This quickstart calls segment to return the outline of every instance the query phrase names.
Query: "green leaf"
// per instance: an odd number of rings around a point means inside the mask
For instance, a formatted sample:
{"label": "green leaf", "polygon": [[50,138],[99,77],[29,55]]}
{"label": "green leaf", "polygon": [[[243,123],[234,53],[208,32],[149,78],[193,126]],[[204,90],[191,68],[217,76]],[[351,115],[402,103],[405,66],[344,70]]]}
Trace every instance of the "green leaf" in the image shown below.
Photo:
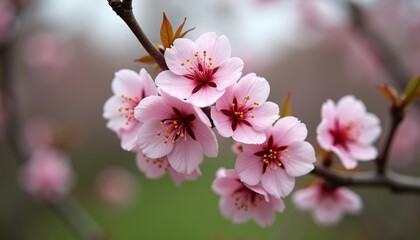
{"label": "green leaf", "polygon": [[174,40],[174,35],[171,23],[170,22],[166,16],[164,12],[163,14],[163,19],[160,31],[160,36],[162,44],[165,49],[168,48],[170,48]]}
{"label": "green leaf", "polygon": [[137,62],[139,62],[147,64],[154,64],[155,62],[155,61],[150,55],[146,55],[137,59],[134,60]]}
{"label": "green leaf", "polygon": [[378,86],[377,88],[380,93],[384,96],[391,101],[392,105],[396,106],[399,105],[400,101],[400,96],[399,98],[398,94],[395,89],[389,86],[383,85],[385,86]]}
{"label": "green leaf", "polygon": [[280,117],[290,116],[292,115],[291,106],[291,94],[290,91],[284,100],[281,106],[280,115]]}
{"label": "green leaf", "polygon": [[417,77],[409,82],[407,85],[405,90],[401,97],[403,106],[407,106],[410,103],[419,95],[420,91],[420,77]]}

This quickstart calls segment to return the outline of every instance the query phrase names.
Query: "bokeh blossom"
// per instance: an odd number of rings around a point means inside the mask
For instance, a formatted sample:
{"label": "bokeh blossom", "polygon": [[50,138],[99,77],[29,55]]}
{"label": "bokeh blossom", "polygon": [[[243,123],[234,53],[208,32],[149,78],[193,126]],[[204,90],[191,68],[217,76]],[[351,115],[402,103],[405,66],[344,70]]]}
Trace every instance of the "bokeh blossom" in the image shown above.
{"label": "bokeh blossom", "polygon": [[269,128],[279,117],[279,109],[278,105],[272,102],[266,102],[269,95],[270,89],[269,83],[263,78],[257,77],[255,73],[250,73],[239,80],[239,82],[228,88],[223,96],[216,101],[216,106],[212,107],[211,111],[211,115],[219,134],[225,137],[231,137],[236,141],[249,144],[258,144],[266,141],[266,136],[262,130]]}
{"label": "bokeh blossom", "polygon": [[235,223],[243,223],[253,218],[261,227],[266,227],[270,225],[275,221],[275,212],[283,212],[285,207],[282,198],[275,198],[267,193],[261,185],[257,185],[251,186],[245,183],[241,182],[237,174],[234,170],[226,170],[222,168],[217,171],[217,177],[212,184],[212,188],[217,194],[222,195],[219,204],[220,209],[224,217],[231,220]]}
{"label": "bokeh blossom", "polygon": [[160,96],[150,96],[142,100],[139,105],[135,108],[135,116],[139,121],[143,123],[139,129],[137,142],[144,155],[150,158],[160,158],[166,156],[170,165],[178,172],[190,174],[195,171],[203,159],[203,154],[209,157],[216,157],[218,153],[218,145],[216,137],[214,133],[211,129],[211,124],[208,118],[202,110],[185,101],[173,97],[162,91]]}
{"label": "bokeh blossom", "polygon": [[373,114],[367,112],[364,103],[352,96],[348,95],[341,98],[336,105],[331,99],[324,103],[321,110],[322,120],[317,129],[317,139],[321,147],[328,151],[333,151],[341,160],[345,168],[352,169],[357,166],[357,160],[365,161],[374,159],[378,153],[376,147],[372,144],[379,136],[381,132],[381,128],[379,124],[379,119]]}
{"label": "bokeh blossom", "polygon": [[363,205],[359,196],[352,191],[344,187],[333,188],[325,182],[320,182],[308,188],[296,191],[292,196],[292,200],[298,209],[311,211],[314,219],[319,225],[332,225],[336,224],[341,220],[345,213],[355,214],[361,211]]}
{"label": "bokeh blossom", "polygon": [[121,140],[121,145],[123,149],[130,151],[136,149],[136,138],[141,124],[134,116],[134,110],[135,108],[143,98],[153,95],[157,95],[157,89],[152,79],[145,69],[141,69],[139,74],[131,70],[124,69],[115,73],[115,77],[112,82],[112,90],[114,95],[106,101],[104,108],[103,117],[108,120],[107,127],[117,133]]}
{"label": "bokeh blossom", "polygon": [[313,147],[308,142],[304,141],[307,135],[307,127],[295,117],[283,117],[272,127],[264,131],[268,140],[261,144],[243,144],[243,151],[238,157],[236,161],[235,168],[241,180],[245,183],[252,186],[257,184],[261,181],[262,185],[267,192],[278,198],[287,196],[292,191],[295,181],[295,177],[309,173],[314,168],[315,156],[315,152]]}
{"label": "bokeh blossom", "polygon": [[0,3],[0,44],[4,43],[7,39],[9,33],[10,33],[13,21],[14,21],[15,15],[15,11],[11,4],[7,1],[2,0]]}
{"label": "bokeh blossom", "polygon": [[165,54],[165,59],[169,69],[160,73],[156,79],[157,86],[171,95],[180,99],[187,99],[194,105],[198,107],[204,107],[213,104],[216,100],[222,96],[226,88],[235,83],[241,77],[243,66],[243,61],[239,58],[235,57],[231,58],[231,47],[228,39],[224,36],[219,37],[214,33],[205,33],[198,38],[195,42],[184,38],[176,39],[171,48],[166,49]]}
{"label": "bokeh blossom", "polygon": [[180,173],[174,170],[174,168],[170,165],[166,156],[165,157],[155,158],[153,159],[146,156],[141,152],[137,154],[136,158],[137,162],[137,165],[141,171],[145,174],[147,178],[152,179],[156,179],[161,177],[167,173],[170,175],[175,184],[175,185],[179,186],[184,180],[194,180],[198,178],[201,174],[200,169],[197,167],[192,173],[188,174],[184,173]]}

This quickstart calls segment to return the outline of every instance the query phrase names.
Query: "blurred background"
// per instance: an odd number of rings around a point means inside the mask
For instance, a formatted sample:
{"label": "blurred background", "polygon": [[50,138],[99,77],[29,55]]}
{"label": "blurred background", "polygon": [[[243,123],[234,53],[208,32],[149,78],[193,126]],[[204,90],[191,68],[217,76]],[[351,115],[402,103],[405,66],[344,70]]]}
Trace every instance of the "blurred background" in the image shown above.
{"label": "blurred background", "polygon": [[[65,152],[72,168],[71,192],[80,204],[104,230],[109,239],[351,239],[414,239],[420,235],[420,195],[394,194],[385,189],[353,188],[363,199],[365,209],[358,215],[347,215],[338,225],[330,227],[318,226],[312,219],[310,213],[296,210],[289,197],[285,199],[286,211],[276,215],[276,221],[271,227],[261,228],[253,222],[237,225],[223,218],[218,207],[219,197],[210,188],[218,167],[233,168],[235,156],[231,149],[232,140],[219,138],[220,152],[218,158],[205,160],[202,166],[202,176],[194,181],[187,181],[177,187],[167,175],[157,180],[146,179],[137,167],[134,154],[122,150],[117,136],[106,127],[106,121],[102,118],[103,104],[112,94],[110,84],[116,71],[127,68],[136,71],[145,66],[151,74],[153,68],[133,61],[146,53],[129,29],[108,5],[107,0],[0,0],[0,47],[9,53],[7,58],[2,58],[2,77],[7,71],[11,76],[15,97],[14,102],[19,119],[19,141],[28,151],[40,144],[51,142]],[[279,104],[291,92],[293,113],[307,125],[309,132],[308,140],[316,146],[316,128],[320,120],[320,106],[328,99],[338,100],[341,96],[352,94],[365,103],[369,111],[379,116],[383,129],[388,130],[388,102],[374,87],[379,85],[388,84],[399,89],[405,84],[390,77],[388,66],[375,51],[375,45],[354,27],[354,16],[346,0],[202,0],[197,1],[133,0],[133,9],[139,23],[153,42],[159,42],[159,31],[164,11],[175,27],[187,16],[186,28],[197,27],[186,36],[194,40],[203,33],[210,31],[229,37],[232,47],[232,55],[240,57],[245,61],[244,73],[254,72],[270,81],[271,87],[270,100]],[[46,204],[22,190],[22,169],[15,158],[6,139],[5,119],[9,117],[0,106],[0,239],[63,240],[77,239],[66,223]],[[359,0],[351,2],[363,11],[366,23],[376,32],[395,54],[409,80],[420,74],[420,2],[415,0]],[[420,135],[418,107],[412,107],[400,128],[393,145],[390,163],[392,168],[401,173],[420,176]],[[308,185],[315,177],[307,176],[297,179],[296,189]],[[360,164],[360,170],[371,169],[373,164],[369,162]],[[0,103],[9,101],[4,93],[0,91]]]}

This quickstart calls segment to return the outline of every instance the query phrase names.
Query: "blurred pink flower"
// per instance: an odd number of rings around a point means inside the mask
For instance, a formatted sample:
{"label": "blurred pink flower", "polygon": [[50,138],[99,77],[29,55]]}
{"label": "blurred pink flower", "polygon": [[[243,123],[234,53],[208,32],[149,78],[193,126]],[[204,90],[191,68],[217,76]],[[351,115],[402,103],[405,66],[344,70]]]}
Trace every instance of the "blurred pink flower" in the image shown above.
{"label": "blurred pink flower", "polygon": [[223,95],[225,89],[236,82],[242,74],[243,62],[240,58],[231,58],[231,47],[228,39],[224,36],[219,37],[214,33],[205,33],[198,38],[196,42],[183,38],[175,40],[173,46],[165,50],[165,59],[169,69],[160,73],[156,79],[157,86],[171,95],[180,99],[186,99],[194,105],[198,107],[204,107],[212,104]]}
{"label": "blurred pink flower", "polygon": [[223,96],[216,101],[216,106],[212,107],[211,114],[214,124],[220,135],[224,137],[231,137],[236,141],[249,144],[258,144],[266,141],[266,136],[262,131],[272,126],[275,120],[279,119],[279,109],[278,105],[272,102],[266,102],[270,91],[269,83],[263,78],[257,77],[255,73],[251,73],[240,79],[239,82],[227,88]]}
{"label": "blurred pink flower", "polygon": [[104,169],[100,172],[96,178],[95,186],[101,200],[108,204],[118,207],[124,207],[134,202],[138,194],[139,190],[138,185],[135,179],[130,172],[123,168],[115,166],[111,166]]}
{"label": "blurred pink flower", "polygon": [[167,157],[155,158],[156,159],[149,158],[140,152],[141,153],[137,153],[137,164],[140,170],[145,173],[146,177],[152,179],[156,179],[162,177],[165,173],[169,173],[174,183],[178,186],[185,180],[196,180],[201,174],[200,170],[198,167],[190,174],[186,174],[179,173],[173,169],[169,163]]}
{"label": "blurred pink flower", "polygon": [[25,59],[28,66],[35,70],[48,74],[59,74],[66,69],[74,58],[74,50],[68,41],[57,36],[52,33],[44,32],[38,32],[28,37],[26,41],[24,48]]}
{"label": "blurred pink flower", "polygon": [[257,184],[261,181],[263,188],[269,193],[278,198],[287,196],[294,187],[295,177],[309,173],[314,168],[315,156],[315,152],[313,147],[308,142],[304,141],[307,135],[307,127],[295,117],[283,117],[272,127],[264,131],[268,141],[257,145],[243,144],[243,151],[238,157],[236,161],[235,168],[241,180],[245,183],[252,186]]}
{"label": "blurred pink flower", "polygon": [[311,187],[296,191],[292,196],[292,200],[298,209],[311,211],[314,219],[319,225],[330,225],[337,224],[342,218],[345,213],[350,213],[355,214],[361,211],[363,205],[359,195],[344,187],[332,188],[326,182],[320,182]]}
{"label": "blurred pink flower", "polygon": [[29,160],[23,168],[21,179],[24,190],[38,199],[48,201],[55,201],[65,196],[70,190],[73,184],[74,177],[67,158],[63,153],[53,149],[47,149],[43,148],[34,152]]}
{"label": "blurred pink flower", "polygon": [[231,147],[233,153],[238,155],[239,154],[243,152],[243,144],[238,142],[234,142]]}
{"label": "blurred pink flower", "polygon": [[348,95],[341,98],[336,105],[332,100],[328,100],[323,104],[321,112],[322,120],[317,129],[317,139],[321,147],[328,151],[333,151],[341,159],[342,163],[346,169],[354,169],[357,165],[357,160],[363,161],[372,160],[377,157],[377,150],[373,143],[379,136],[381,132],[381,128],[379,124],[379,119],[373,114],[366,112],[366,108],[364,104],[353,96]]}
{"label": "blurred pink flower", "polygon": [[237,174],[234,170],[226,170],[222,168],[217,171],[217,178],[213,181],[212,188],[217,194],[221,195],[221,199],[219,205],[221,211],[225,218],[231,219],[233,223],[242,223],[254,218],[255,222],[263,227],[271,226],[275,219],[275,212],[283,212],[285,207],[282,198],[275,198],[267,193],[261,185],[257,185],[251,186],[245,183],[241,182]]}
{"label": "blurred pink flower", "polygon": [[108,120],[107,127],[116,132],[121,139],[121,147],[125,150],[131,151],[136,149],[136,141],[138,132],[141,124],[134,116],[134,109],[146,96],[157,95],[157,90],[152,79],[145,69],[141,69],[139,74],[131,70],[124,69],[115,73],[115,76],[112,82],[112,90],[114,94],[111,98],[108,99],[104,105],[103,113],[103,117]]}
{"label": "blurred pink flower", "polygon": [[14,8],[10,5],[9,1],[5,1],[3,0],[1,1],[0,2],[0,44],[4,43],[7,39],[8,35],[11,31],[12,23],[14,20],[15,16],[15,12]]}
{"label": "blurred pink flower", "polygon": [[211,125],[209,120],[202,110],[185,101],[173,97],[162,91],[160,96],[150,96],[142,100],[139,105],[135,108],[135,116],[142,124],[138,133],[137,143],[147,157],[152,158],[159,158],[167,156],[169,164],[179,173],[192,174],[203,160],[203,154],[209,157],[216,157],[218,153],[218,145],[216,137],[214,133],[211,129]]}

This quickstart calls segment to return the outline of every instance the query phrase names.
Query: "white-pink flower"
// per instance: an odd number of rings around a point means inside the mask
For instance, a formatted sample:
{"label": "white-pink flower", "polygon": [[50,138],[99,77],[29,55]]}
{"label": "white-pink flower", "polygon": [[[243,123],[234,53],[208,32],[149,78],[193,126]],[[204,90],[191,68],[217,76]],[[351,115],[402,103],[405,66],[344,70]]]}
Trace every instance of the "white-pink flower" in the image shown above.
{"label": "white-pink flower", "polygon": [[333,151],[341,160],[345,168],[352,169],[357,166],[357,160],[365,161],[374,159],[377,155],[377,149],[373,146],[373,142],[377,139],[381,132],[381,128],[379,124],[379,119],[374,115],[367,112],[364,104],[353,96],[348,95],[341,98],[336,105],[331,99],[324,103],[322,107],[322,120],[317,129],[317,139],[321,147],[329,151]]}
{"label": "white-pink flower", "polygon": [[136,138],[141,124],[134,116],[134,110],[135,108],[143,98],[153,95],[157,95],[157,89],[152,79],[145,69],[141,69],[139,74],[131,70],[124,69],[115,73],[115,77],[112,82],[112,90],[114,95],[106,101],[104,108],[103,117],[108,120],[107,127],[116,132],[121,139],[121,145],[123,149],[130,151],[136,149]]}
{"label": "white-pink flower", "polygon": [[358,195],[350,190],[344,187],[330,188],[332,187],[325,182],[320,182],[311,187],[297,191],[293,194],[292,199],[297,208],[301,210],[310,210],[314,219],[318,224],[325,225],[332,225],[338,223],[342,218],[345,213],[357,214],[362,208],[362,201]]}
{"label": "white-pink flower", "polygon": [[269,128],[279,117],[279,109],[278,105],[272,102],[266,102],[270,91],[269,83],[263,78],[257,77],[255,73],[250,73],[239,80],[239,82],[226,89],[225,94],[216,101],[216,106],[212,107],[211,112],[212,119],[219,134],[225,137],[230,137],[239,142],[250,144],[258,144],[266,141],[266,136],[262,130]]}
{"label": "white-pink flower", "polygon": [[54,201],[64,196],[69,192],[73,182],[73,174],[67,158],[64,154],[54,149],[41,149],[34,152],[22,171],[21,180],[22,185],[25,191],[37,198],[41,200],[50,201]]}
{"label": "white-pink flower", "polygon": [[208,118],[202,110],[185,101],[173,97],[162,91],[160,96],[150,96],[142,100],[139,105],[135,108],[135,117],[144,124],[139,129],[137,142],[145,155],[150,158],[160,158],[166,156],[170,165],[176,172],[190,174],[194,172],[203,159],[203,154],[209,157],[216,157],[218,153],[218,145],[216,137],[214,133],[211,129],[211,124]]}
{"label": "white-pink flower", "polygon": [[156,79],[157,86],[171,95],[180,99],[186,99],[196,106],[201,107],[209,106],[222,96],[226,88],[235,83],[241,77],[243,66],[243,61],[239,58],[235,57],[231,58],[231,47],[228,39],[224,36],[219,37],[214,33],[205,33],[198,38],[195,42],[184,38],[176,39],[171,48],[166,49],[165,54],[165,59],[169,70],[164,71],[159,74]]}
{"label": "white-pink flower", "polygon": [[315,156],[314,148],[308,142],[304,141],[307,135],[307,131],[306,126],[294,117],[283,117],[274,126],[264,131],[268,140],[261,144],[243,144],[243,151],[238,157],[236,161],[235,168],[241,180],[248,185],[256,185],[261,181],[262,185],[267,192],[278,198],[287,196],[292,190],[294,186],[296,176],[300,176],[308,173],[314,168]]}
{"label": "white-pink flower", "polygon": [[261,227],[266,227],[272,224],[275,219],[275,212],[283,212],[285,207],[282,198],[275,198],[267,193],[260,185],[251,186],[245,183],[241,182],[237,174],[234,170],[226,170],[222,168],[217,171],[217,176],[212,185],[212,189],[222,197],[219,204],[221,211],[225,218],[230,219],[235,223],[243,223],[253,218]]}
{"label": "white-pink flower", "polygon": [[165,173],[169,173],[174,183],[178,186],[185,180],[194,180],[198,178],[201,174],[200,170],[198,167],[190,174],[183,174],[178,172],[174,170],[174,168],[170,165],[166,156],[159,158],[150,158],[144,155],[143,153],[139,152],[136,157],[138,166],[141,171],[145,174],[147,178],[152,179],[156,179],[162,177]]}

